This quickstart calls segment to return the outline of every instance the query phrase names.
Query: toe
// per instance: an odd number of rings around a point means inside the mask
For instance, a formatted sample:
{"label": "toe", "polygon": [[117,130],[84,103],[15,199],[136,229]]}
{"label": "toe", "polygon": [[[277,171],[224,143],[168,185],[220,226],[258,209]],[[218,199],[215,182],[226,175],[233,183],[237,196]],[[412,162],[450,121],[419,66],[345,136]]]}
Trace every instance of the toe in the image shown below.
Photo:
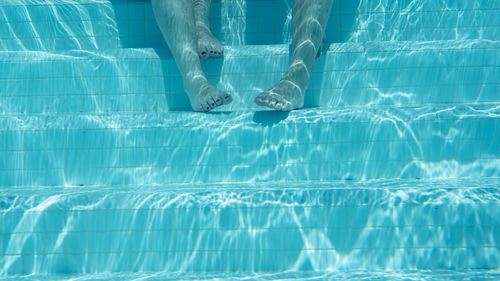
{"label": "toe", "polygon": [[228,104],[232,102],[232,100],[233,100],[231,95],[227,94],[224,95],[224,99],[223,103],[226,104]]}
{"label": "toe", "polygon": [[277,102],[274,107],[276,110],[281,111],[284,109],[284,104],[281,102]]}
{"label": "toe", "polygon": [[212,97],[211,96],[208,100],[208,102],[211,108],[212,108],[216,107],[217,103],[215,99]]}
{"label": "toe", "polygon": [[210,111],[211,108],[209,104],[207,103],[202,104],[201,106],[205,112]]}
{"label": "toe", "polygon": [[222,52],[214,48],[214,50],[210,51],[210,56],[213,57],[217,57],[222,56]]}
{"label": "toe", "polygon": [[215,102],[217,106],[222,104],[223,102],[221,97],[219,96],[218,95],[215,99]]}
{"label": "toe", "polygon": [[255,102],[259,105],[264,106],[268,103],[268,96],[264,93],[263,93],[259,95],[255,98]]}
{"label": "toe", "polygon": [[262,105],[262,100],[260,96],[257,96],[254,100],[255,103],[259,105]]}

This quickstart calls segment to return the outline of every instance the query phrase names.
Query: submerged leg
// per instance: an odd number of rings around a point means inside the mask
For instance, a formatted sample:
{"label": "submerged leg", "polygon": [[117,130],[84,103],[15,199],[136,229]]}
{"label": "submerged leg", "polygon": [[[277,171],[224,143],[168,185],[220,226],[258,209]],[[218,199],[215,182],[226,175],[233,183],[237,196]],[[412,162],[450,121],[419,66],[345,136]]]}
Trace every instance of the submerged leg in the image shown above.
{"label": "submerged leg", "polygon": [[325,30],[333,0],[294,0],[292,15],[292,61],[287,71],[282,79],[272,88],[258,95],[255,100],[258,105],[265,106],[278,110],[286,111],[295,109],[302,108],[304,103],[304,94],[309,83],[312,66],[320,51]]}
{"label": "submerged leg", "polygon": [[198,39],[198,51],[201,58],[215,57],[223,55],[223,47],[221,43],[214,37],[210,30],[209,17],[210,8],[211,0],[193,0],[194,5],[195,17],[195,21]]}
{"label": "submerged leg", "polygon": [[233,100],[230,95],[217,89],[208,83],[206,77],[201,68],[200,59],[198,55],[198,40],[196,30],[193,1],[179,0],[152,0],[152,5],[156,19],[161,31],[178,66],[184,82],[184,88],[190,100],[192,108],[197,111],[208,111],[220,105],[229,103]]}

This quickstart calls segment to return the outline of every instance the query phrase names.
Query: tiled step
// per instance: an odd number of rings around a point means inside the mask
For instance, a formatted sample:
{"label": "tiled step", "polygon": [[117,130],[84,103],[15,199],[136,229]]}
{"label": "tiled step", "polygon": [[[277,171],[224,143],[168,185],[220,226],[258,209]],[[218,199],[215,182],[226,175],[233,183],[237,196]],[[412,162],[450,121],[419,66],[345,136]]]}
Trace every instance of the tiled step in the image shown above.
{"label": "tiled step", "polygon": [[[403,105],[412,106],[443,104],[485,104],[497,102],[500,90],[500,45],[499,41],[468,40],[464,41],[393,42],[344,43],[331,45],[329,51],[315,64],[306,98],[305,107],[331,107],[380,105],[395,106]],[[191,109],[177,66],[166,49],[117,49],[111,50],[41,52],[36,51],[0,52],[0,111],[4,114],[39,113],[107,113],[111,112],[130,113],[161,112]],[[217,111],[232,111],[267,110],[252,101],[262,91],[271,87],[281,78],[289,63],[288,45],[226,47],[224,58],[204,60],[202,64],[211,83],[233,95],[234,99],[232,104],[218,108]]]}
{"label": "tiled step", "polygon": [[288,113],[262,112],[208,114],[188,112],[172,112],[164,114],[109,114],[25,115],[0,117],[0,186],[15,188],[26,186],[79,185],[98,185],[119,184],[128,185],[186,183],[255,182],[276,181],[280,182],[377,179],[392,178],[435,178],[500,177],[500,138],[500,108],[497,104],[488,106],[441,106],[414,108],[380,108],[315,109],[295,111]]}
{"label": "tiled step", "polygon": [[[203,273],[180,273],[158,272],[130,273],[113,273],[89,274],[51,275],[52,280],[62,281],[85,280],[131,280],[193,280],[197,281],[202,280],[236,280],[240,279],[249,280],[305,280],[326,279],[334,281],[350,280],[355,281],[361,281],[369,279],[374,279],[382,281],[399,280],[417,280],[440,281],[469,280],[479,280],[483,281],[496,280],[500,279],[500,272],[496,270],[468,270],[464,271],[452,270],[434,270],[430,271],[420,270],[391,271],[387,270],[375,271],[309,271],[289,272],[267,273],[221,273],[217,274]],[[13,277],[4,278],[0,277],[0,280],[18,281],[34,279],[45,279],[46,275],[31,275],[28,277]]]}
{"label": "tiled step", "polygon": [[[196,281],[203,280],[237,280],[241,279],[248,280],[307,280],[326,279],[334,281],[341,281],[345,280],[358,281],[371,280],[375,279],[380,281],[403,280],[449,281],[462,280],[479,280],[483,281],[496,280],[500,279],[500,272],[497,270],[479,270],[399,270],[393,271],[389,270],[369,271],[344,270],[336,271],[298,271],[263,273],[238,273],[234,272],[230,273],[209,273],[205,272],[201,273],[158,272],[124,273],[77,274],[71,274],[51,275],[51,280],[61,281],[88,280],[94,280],[98,281],[109,280],[121,280],[125,281],[144,280],[192,280]],[[0,280],[17,281],[40,279],[46,279],[47,275],[41,275],[17,276],[15,277],[11,276],[4,278],[0,277]]]}
{"label": "tiled step", "polygon": [[[500,40],[500,2],[487,0],[467,1],[448,1],[444,0],[430,1],[422,1],[402,0],[398,1],[386,0],[364,1],[339,1],[357,6],[357,9],[349,9],[354,12],[355,21],[352,28],[347,28],[350,35],[347,40],[356,42],[375,41],[414,41],[447,40],[481,39]],[[344,14],[344,18],[349,17]]]}
{"label": "tiled step", "polygon": [[384,181],[340,183],[246,184],[123,187],[115,186],[34,188],[15,190],[6,188],[1,190],[0,231],[0,274],[68,274],[124,272],[239,273],[308,272],[352,270],[393,270],[430,269],[466,271],[496,269],[500,266],[498,247],[500,240],[500,203],[498,178],[451,181]]}
{"label": "tiled step", "polygon": [[[150,1],[134,0],[86,0],[82,1],[10,0],[0,3],[0,50],[40,50],[95,49],[124,47],[129,48],[165,48],[165,44],[154,18]],[[368,1],[335,1],[326,32],[326,43],[378,41],[420,41],[477,39],[500,40],[500,4],[496,1],[485,0],[475,1],[390,1],[386,0]],[[277,44],[290,43],[290,3],[283,5],[287,1],[275,0],[258,1],[232,0],[230,1],[213,1],[211,15],[211,24],[214,35],[226,45],[236,45]]]}
{"label": "tiled step", "polygon": [[335,106],[358,105],[363,106],[375,104],[382,105],[401,105],[484,103],[498,102],[500,95],[500,41],[476,40],[469,40],[459,41],[446,41],[404,42],[376,42],[332,44],[325,58],[322,78],[322,82],[313,86],[313,95],[319,99],[313,102],[321,106]]}
{"label": "tiled step", "polygon": [[[155,20],[150,1],[134,0],[97,0],[69,1],[59,0],[55,1],[41,0],[9,0],[0,4],[0,50],[42,50],[47,51],[77,49],[86,49],[90,50],[122,47],[129,48],[165,48],[166,45]],[[281,1],[223,1],[214,0],[212,4],[211,23],[214,34],[226,45],[257,44],[276,44],[281,43],[288,38],[283,32],[287,15],[290,11],[282,5]],[[288,25],[286,29],[288,33],[290,29]]]}
{"label": "tiled step", "polygon": [[[138,112],[163,112],[175,110],[192,110],[187,96],[184,91],[182,80],[175,62],[166,49],[115,49],[111,50],[42,52],[36,51],[0,52],[0,81],[4,86],[0,88],[0,112],[5,114],[38,113],[84,113],[117,112],[125,113]],[[253,46],[227,47],[225,59],[204,60],[203,64],[210,82],[218,87],[231,93],[234,97],[234,102],[230,105],[221,107],[218,111],[265,110],[252,101],[262,91],[273,86],[280,79],[288,64],[288,45],[276,46]]]}
{"label": "tiled step", "polygon": [[119,32],[113,5],[110,1],[100,0],[88,0],[70,1],[58,0],[54,1],[46,0],[7,0],[0,3],[0,50],[4,51],[23,50],[56,50],[79,49],[89,50],[103,48],[117,48],[121,46]]}
{"label": "tiled step", "polygon": [[[152,49],[112,49],[114,50],[74,51],[43,52],[38,51],[0,52],[0,80],[3,86],[0,90],[0,112],[5,114],[86,112],[91,113],[108,112],[165,111],[170,108],[166,102],[167,98],[172,91],[169,87],[171,78],[178,73],[172,59],[160,59],[165,55]],[[182,83],[179,75],[176,82]]]}

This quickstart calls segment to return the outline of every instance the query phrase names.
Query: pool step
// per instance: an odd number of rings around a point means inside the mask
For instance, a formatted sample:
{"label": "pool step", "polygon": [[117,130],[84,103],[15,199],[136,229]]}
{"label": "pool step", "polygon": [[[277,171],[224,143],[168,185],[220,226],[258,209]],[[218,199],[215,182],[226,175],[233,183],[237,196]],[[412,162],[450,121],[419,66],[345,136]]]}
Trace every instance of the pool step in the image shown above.
{"label": "pool step", "polygon": [[[173,91],[169,86],[173,76],[178,73],[174,68],[173,60],[164,52],[147,49],[113,49],[109,50],[80,51],[56,51],[52,52],[32,51],[0,52],[0,78],[4,86],[0,90],[0,112],[5,114],[44,113],[81,113],[155,111],[166,111],[170,107],[166,103],[168,94]],[[181,82],[179,74],[177,82]]]}
{"label": "pool step", "polygon": [[[332,107],[381,105],[388,106],[415,106],[439,104],[486,104],[498,102],[498,94],[500,90],[500,41],[468,40],[464,41],[397,42],[377,42],[332,44],[327,53],[315,64],[305,102],[306,107]],[[42,52],[34,51],[0,52],[0,80],[3,85],[0,89],[0,112],[4,114],[46,113],[134,113],[191,110],[191,106],[182,86],[182,80],[174,61],[166,49],[111,49],[107,50]],[[224,58],[205,60],[203,66],[210,82],[233,95],[234,99],[232,104],[220,107],[216,111],[245,111],[268,110],[257,105],[252,101],[261,92],[271,87],[282,77],[289,63],[288,45],[226,47]]]}
{"label": "pool step", "polygon": [[[56,280],[60,281],[85,280],[95,280],[97,281],[108,280],[193,280],[197,281],[202,280],[235,280],[239,279],[252,280],[282,280],[287,281],[291,279],[307,280],[324,279],[335,281],[349,280],[356,281],[360,281],[368,279],[374,279],[382,281],[399,280],[397,279],[408,280],[445,281],[464,280],[496,280],[500,279],[500,271],[496,270],[483,270],[482,269],[461,271],[455,270],[434,270],[430,271],[422,270],[400,270],[392,271],[388,270],[372,271],[357,271],[353,270],[333,271],[310,271],[292,272],[262,273],[252,273],[248,272],[244,273],[204,273],[157,272],[125,273],[76,274],[59,275]],[[2,279],[0,276],[0,280],[10,280],[43,279],[47,276],[46,275],[31,275],[27,278],[20,277],[16,279]]]}
{"label": "pool step", "polygon": [[[28,50],[50,51],[59,50],[87,50],[117,48],[165,48],[166,44],[157,25],[151,5],[151,1],[133,0],[96,0],[68,1],[58,0],[54,1],[44,0],[10,0],[5,3],[0,4],[0,50],[5,51]],[[262,1],[222,1],[214,0],[212,4],[211,21],[211,28],[216,37],[226,45],[257,44],[281,44],[288,37],[282,33],[288,11],[281,2],[276,0]]]}
{"label": "pool step", "polygon": [[337,109],[308,109],[288,113],[270,112],[214,113],[174,112],[162,114],[74,114],[1,116],[0,121],[0,185],[16,189],[24,186],[85,185],[130,185],[181,183],[259,182],[274,181],[284,182],[405,178],[411,179],[426,178],[500,177],[500,137],[500,109],[499,105],[481,106],[476,105],[462,106],[442,106],[403,108],[382,107]]}
{"label": "pool step", "polygon": [[[0,80],[5,87],[0,88],[0,112],[7,114],[42,113],[98,113],[115,112],[126,113],[143,112],[192,111],[191,105],[184,91],[181,77],[174,60],[166,49],[111,49],[88,51],[58,51],[50,52],[30,51],[0,52]],[[211,83],[234,94],[234,103],[219,109],[223,111],[260,110],[266,109],[256,105],[253,100],[260,92],[271,87],[281,78],[288,64],[288,45],[277,45],[273,46],[246,46],[225,48],[226,55],[224,59],[203,60],[203,66]]]}
{"label": "pool step", "polygon": [[[50,1],[46,0],[10,0],[0,4],[0,50],[42,50],[46,51],[75,49],[84,50],[115,48],[165,48],[165,44],[155,20],[150,1],[132,0],[127,1],[115,0]],[[485,0],[473,1],[420,1],[362,1],[335,1],[326,32],[326,43],[380,41],[420,41],[477,39],[500,40],[500,4],[496,1]],[[215,36],[226,45],[284,44],[290,42],[290,25],[286,18],[291,12],[281,0],[249,1],[212,1],[211,26]]]}
{"label": "pool step", "polygon": [[418,105],[429,104],[498,103],[500,95],[500,41],[478,40],[450,40],[452,41],[388,42],[344,43],[331,45],[325,58],[323,75],[321,84],[316,86],[320,94],[314,96],[319,98],[315,103],[321,106],[380,105]]}
{"label": "pool step", "polygon": [[[336,1],[348,6],[353,6],[357,8],[349,8],[350,12],[344,13],[339,24],[349,32],[348,41],[355,42],[380,41],[413,41],[481,39],[500,40],[500,2],[487,0],[469,1],[394,1],[390,0],[364,1],[354,0],[356,1]],[[345,20],[354,13],[355,19],[351,29],[350,22]],[[342,10],[346,10],[345,6]]]}
{"label": "pool step", "polygon": [[52,0],[8,0],[0,4],[0,50],[5,51],[28,50],[43,50],[43,51],[76,49],[81,50],[89,50],[105,48],[119,48],[121,45],[118,26],[113,5],[110,1],[98,0],[82,0],[76,1]]}
{"label": "pool step", "polygon": [[0,236],[0,275],[31,274],[71,274],[115,272],[223,273],[277,273],[293,269],[296,274],[321,271],[336,272],[340,270],[454,270],[471,272],[475,269],[498,269],[500,262],[498,247],[500,239],[500,192],[498,179],[472,179],[468,180],[424,181],[396,181],[301,183],[282,184],[270,182],[258,184],[115,186],[33,188],[14,190],[7,188],[1,189]]}

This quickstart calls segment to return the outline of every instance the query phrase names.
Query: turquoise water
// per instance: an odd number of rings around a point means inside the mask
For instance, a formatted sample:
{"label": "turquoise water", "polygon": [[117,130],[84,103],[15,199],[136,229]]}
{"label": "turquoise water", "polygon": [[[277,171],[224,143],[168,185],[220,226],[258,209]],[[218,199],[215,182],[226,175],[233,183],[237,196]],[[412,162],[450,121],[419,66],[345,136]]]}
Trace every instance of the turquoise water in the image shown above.
{"label": "turquoise water", "polygon": [[12,0],[0,2],[0,280],[164,280],[168,279],[323,280],[500,280],[500,1],[403,0],[397,1],[335,1],[321,58],[314,67],[304,109],[286,113],[270,112],[252,103],[256,95],[278,82],[289,64],[291,1],[229,0],[213,1],[211,18],[213,32],[225,45],[225,58],[202,61],[210,82],[234,95],[234,102],[208,114],[191,112],[178,70],[157,28],[149,0],[86,0],[80,1]]}

